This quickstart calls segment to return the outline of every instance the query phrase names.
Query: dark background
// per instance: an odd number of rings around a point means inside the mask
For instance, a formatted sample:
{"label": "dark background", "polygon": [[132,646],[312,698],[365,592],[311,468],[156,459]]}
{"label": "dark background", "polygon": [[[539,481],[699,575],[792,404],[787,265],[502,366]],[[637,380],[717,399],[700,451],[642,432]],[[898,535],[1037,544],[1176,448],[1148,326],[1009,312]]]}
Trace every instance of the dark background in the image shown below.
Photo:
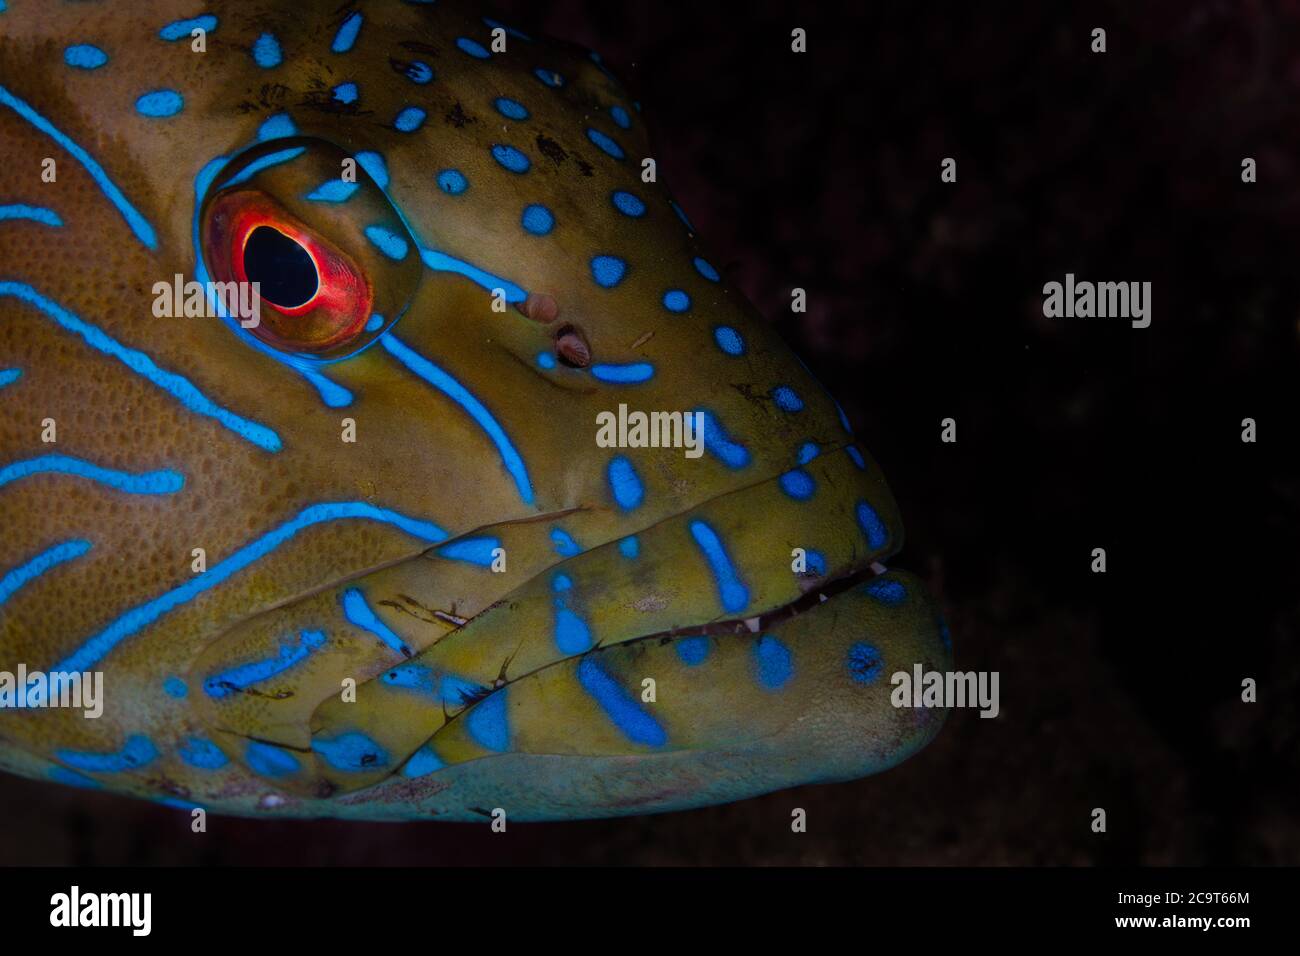
{"label": "dark background", "polygon": [[[1079,4],[863,3],[631,3],[522,1],[497,5],[511,24],[594,47],[642,100],[663,175],[721,265],[840,399],[860,438],[886,470],[907,521],[909,540],[897,563],[927,577],[949,616],[959,668],[1000,671],[1002,714],[994,721],[957,711],[931,747],[893,771],[851,784],[808,788],[696,812],[602,822],[512,826],[505,836],[478,825],[211,820],[208,836],[193,836],[178,810],[9,778],[0,781],[0,862],[34,863],[1233,864],[1300,863],[1297,754],[1300,484],[1295,467],[1300,300],[1294,285],[1300,206],[1300,8],[1296,3],[1188,2]],[[1153,325],[1139,331],[1122,320],[1044,319],[1041,287],[1070,271],[1081,279],[1153,282]],[[808,289],[808,314],[789,313],[789,289]],[[808,809],[809,833],[790,833],[790,807]],[[808,54],[790,53],[790,29],[808,30]],[[940,419],[957,419],[958,443],[939,442]],[[957,158],[958,183],[940,183],[940,160]],[[1242,678],[1258,679],[1259,703],[1240,702]],[[1089,572],[1092,548],[1107,548],[1108,573]],[[1242,418],[1258,420],[1258,444],[1240,442]],[[1091,808],[1107,809],[1108,833],[1090,832]],[[1242,157],[1257,159],[1259,182],[1241,183]],[[1108,53],[1089,52],[1095,26],[1107,29]]]}

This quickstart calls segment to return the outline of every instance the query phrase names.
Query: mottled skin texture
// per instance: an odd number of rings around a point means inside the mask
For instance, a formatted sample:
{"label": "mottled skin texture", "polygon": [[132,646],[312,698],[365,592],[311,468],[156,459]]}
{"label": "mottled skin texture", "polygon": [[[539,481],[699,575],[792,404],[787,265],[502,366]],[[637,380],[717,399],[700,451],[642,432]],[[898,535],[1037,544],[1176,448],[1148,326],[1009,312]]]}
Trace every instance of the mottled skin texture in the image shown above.
{"label": "mottled skin texture", "polygon": [[[499,806],[514,819],[585,817],[674,809],[732,800],[799,783],[854,778],[898,763],[937,733],[943,712],[891,707],[889,673],[949,665],[946,633],[920,582],[896,570],[750,632],[740,621],[778,610],[899,550],[903,529],[878,466],[857,448],[830,398],[736,292],[692,264],[709,252],[673,210],[663,186],[641,182],[641,158],[653,155],[643,120],[619,85],[583,50],[509,34],[506,49],[481,60],[456,47],[459,36],[489,46],[492,32],[478,11],[447,3],[12,3],[0,16],[0,85],[85,149],[157,234],[150,249],[74,156],[13,109],[0,106],[0,202],[49,208],[64,224],[0,220],[0,365],[23,373],[0,391],[0,466],[58,453],[134,474],[170,468],[185,478],[178,492],[133,495],[74,474],[38,473],[0,485],[0,575],[63,541],[89,540],[90,550],[35,577],[0,604],[0,670],[45,669],[72,659],[129,612],[193,584],[192,548],[204,548],[209,570],[321,502],[359,503],[438,526],[448,538],[490,538],[506,551],[506,571],[441,556],[429,539],[372,515],[317,522],[91,654],[107,685],[103,718],[57,709],[0,710],[0,766],[24,775],[56,778],[235,814],[470,819]],[[154,318],[152,284],[195,273],[195,178],[218,157],[238,157],[276,115],[291,121],[308,154],[246,182],[295,212],[317,235],[354,251],[382,300],[409,302],[386,342],[319,370],[352,398],[331,408],[310,381],[215,318]],[[554,322],[494,307],[490,289],[457,273],[390,262],[356,241],[377,192],[334,205],[302,200],[338,156],[379,152],[411,242],[475,266],[559,307]],[[743,464],[674,449],[599,448],[595,416],[622,403],[643,411],[707,408],[743,452]],[[281,449],[259,447],[51,320],[19,284],[184,378],[220,407],[275,431]],[[469,391],[501,427],[526,470],[526,489],[480,421],[397,359],[398,348],[432,361]],[[652,364],[648,381],[613,385],[584,370],[539,361],[567,325],[580,329],[595,365]],[[168,23],[205,13],[218,17],[203,54],[158,35]],[[723,546],[742,591],[726,591],[693,530],[701,521]],[[612,456],[625,455],[641,481],[639,503],[620,505],[608,477]],[[181,92],[185,108],[166,119],[140,115],[136,98],[158,88]],[[344,613],[353,590],[411,658]],[[110,60],[94,71],[67,67],[62,51],[72,43],[95,44]],[[274,674],[224,687],[211,681],[249,664],[293,657]],[[521,210],[537,202],[554,213],[555,229],[541,237],[521,229]],[[628,272],[612,289],[593,281],[592,258],[618,256]],[[355,7],[365,19],[350,51],[331,53],[331,41]],[[283,60],[266,69],[249,52],[264,32],[277,37]],[[557,619],[581,619],[589,652],[557,638]],[[520,174],[493,159],[493,145],[512,145],[532,161]],[[116,770],[88,770],[86,754],[142,754]],[[791,571],[793,548],[819,552],[825,570]],[[410,105],[428,114],[416,132],[395,130],[394,117]],[[641,197],[644,215],[626,216],[609,199],[619,189]],[[470,188],[453,195],[436,185],[440,170],[459,169]],[[433,81],[420,85],[398,70],[417,59],[433,68]],[[512,121],[492,106],[499,96],[524,104],[529,118]],[[723,351],[715,327],[736,329],[744,354]],[[592,143],[589,126],[618,141],[621,161]],[[797,468],[810,497],[792,496],[780,477]],[[664,308],[669,288],[690,296],[688,312]],[[342,105],[330,90],[354,81],[359,99]],[[446,674],[476,689],[447,700]],[[41,443],[42,420],[57,421],[58,444]],[[57,160],[57,182],[41,181],[41,159]],[[779,386],[799,396],[798,411],[780,407]],[[355,420],[356,443],[340,441],[342,418]],[[539,67],[565,78],[555,89],[533,74]],[[646,677],[657,685],[654,703],[640,697]],[[577,548],[556,546],[560,528]]]}

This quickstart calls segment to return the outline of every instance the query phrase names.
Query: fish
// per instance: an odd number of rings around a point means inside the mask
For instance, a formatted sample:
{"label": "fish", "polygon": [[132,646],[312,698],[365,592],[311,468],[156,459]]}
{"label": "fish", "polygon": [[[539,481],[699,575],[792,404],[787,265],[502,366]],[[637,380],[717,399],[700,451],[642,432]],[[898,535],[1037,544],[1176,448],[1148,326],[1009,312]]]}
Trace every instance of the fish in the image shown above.
{"label": "fish", "polygon": [[18,775],[233,816],[389,820],[557,820],[646,814],[731,802],[799,785],[853,780],[897,765],[936,737],[947,711],[893,706],[890,674],[950,667],[952,643],[939,606],[919,577],[885,565],[904,545],[898,503],[832,397],[728,279],[660,177],[646,116],[596,53],[504,24],[469,3],[145,0],[88,4],[0,1],[0,768]]}

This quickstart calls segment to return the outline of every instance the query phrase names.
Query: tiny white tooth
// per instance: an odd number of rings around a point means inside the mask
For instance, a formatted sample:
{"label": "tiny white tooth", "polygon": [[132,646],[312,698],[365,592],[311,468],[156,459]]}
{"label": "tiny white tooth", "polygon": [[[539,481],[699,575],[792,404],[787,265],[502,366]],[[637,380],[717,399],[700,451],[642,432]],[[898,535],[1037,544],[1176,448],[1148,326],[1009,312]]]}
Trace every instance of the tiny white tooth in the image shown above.
{"label": "tiny white tooth", "polygon": [[744,622],[751,633],[757,633],[760,628],[760,618],[756,616],[744,619]]}
{"label": "tiny white tooth", "polygon": [[877,561],[873,561],[870,566],[873,573],[878,575],[885,573],[888,569],[881,563]]}
{"label": "tiny white tooth", "polygon": [[828,597],[823,593],[818,593],[819,601],[823,603],[827,601]]}

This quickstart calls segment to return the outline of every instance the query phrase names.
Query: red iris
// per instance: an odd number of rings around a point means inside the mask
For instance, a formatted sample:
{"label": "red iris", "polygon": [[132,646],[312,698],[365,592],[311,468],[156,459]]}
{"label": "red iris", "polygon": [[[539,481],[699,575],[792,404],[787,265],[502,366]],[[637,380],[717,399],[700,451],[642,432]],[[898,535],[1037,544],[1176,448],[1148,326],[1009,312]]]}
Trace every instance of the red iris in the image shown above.
{"label": "red iris", "polygon": [[371,314],[373,289],[351,257],[314,232],[263,193],[251,190],[241,190],[218,196],[204,212],[204,246],[215,280],[221,282],[258,283],[260,287],[260,322],[248,330],[267,343],[284,350],[323,354],[343,347],[362,332]]}

